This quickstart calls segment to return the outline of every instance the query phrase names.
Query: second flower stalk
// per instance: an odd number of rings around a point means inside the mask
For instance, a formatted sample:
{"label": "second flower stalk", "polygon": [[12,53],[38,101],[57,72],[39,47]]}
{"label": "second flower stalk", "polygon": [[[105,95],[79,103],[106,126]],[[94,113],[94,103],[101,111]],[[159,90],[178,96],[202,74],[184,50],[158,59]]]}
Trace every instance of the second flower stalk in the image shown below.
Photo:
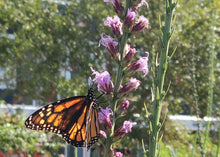
{"label": "second flower stalk", "polygon": [[[123,125],[117,129],[115,128],[115,124],[120,115],[125,113],[130,104],[129,100],[123,100],[125,96],[129,94],[132,91],[137,89],[141,82],[135,78],[127,78],[127,83],[124,85],[122,85],[122,80],[137,71],[142,71],[146,77],[148,70],[148,51],[146,57],[139,57],[139,60],[133,61],[135,57],[136,52],[136,48],[131,48],[129,44],[127,44],[128,34],[137,33],[141,32],[144,28],[148,28],[149,23],[148,19],[143,16],[138,16],[137,9],[143,5],[148,5],[145,0],[138,0],[134,1],[129,5],[125,5],[129,8],[124,9],[123,5],[121,4],[120,0],[103,0],[106,2],[111,2],[117,15],[113,17],[108,16],[104,23],[105,26],[111,27],[116,40],[112,37],[107,35],[101,35],[101,39],[98,45],[103,45],[108,51],[118,65],[115,84],[111,80],[110,74],[106,71],[100,73],[91,68],[92,71],[95,76],[92,81],[97,84],[98,90],[100,93],[112,96],[112,98],[110,102],[110,106],[107,106],[106,109],[101,108],[99,114],[99,120],[103,125],[103,130],[100,131],[101,136],[105,139],[103,144],[104,146],[104,157],[115,156],[122,156],[122,153],[118,152],[114,153],[112,148],[112,144],[127,134],[136,123],[128,120],[124,121]],[[116,39],[120,39],[118,43]],[[125,17],[124,19],[119,17]]]}

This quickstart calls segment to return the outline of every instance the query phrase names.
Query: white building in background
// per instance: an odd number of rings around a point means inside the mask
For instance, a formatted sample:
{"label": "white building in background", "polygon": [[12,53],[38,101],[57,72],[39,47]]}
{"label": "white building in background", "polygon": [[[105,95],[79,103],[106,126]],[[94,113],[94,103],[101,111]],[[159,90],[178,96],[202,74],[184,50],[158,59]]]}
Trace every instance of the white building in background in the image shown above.
{"label": "white building in background", "polygon": [[218,129],[220,126],[220,118],[206,117],[202,118],[204,119],[198,118],[195,116],[183,115],[169,115],[169,119],[172,121],[176,122],[184,128],[184,129],[189,130],[194,130],[194,131],[198,130],[198,122],[200,122],[200,128],[201,130],[205,130],[206,129],[206,125],[209,120],[212,124],[210,128],[210,130],[214,131],[218,131]]}

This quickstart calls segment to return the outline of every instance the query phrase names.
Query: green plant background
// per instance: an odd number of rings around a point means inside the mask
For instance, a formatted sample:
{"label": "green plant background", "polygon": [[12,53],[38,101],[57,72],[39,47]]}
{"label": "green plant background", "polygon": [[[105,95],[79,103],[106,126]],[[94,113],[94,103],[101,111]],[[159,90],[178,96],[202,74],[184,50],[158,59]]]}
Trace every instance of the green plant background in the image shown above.
{"label": "green plant background", "polygon": [[47,133],[40,131],[41,132],[31,130],[26,128],[24,125],[24,120],[26,119],[26,115],[23,113],[21,109],[17,109],[12,113],[8,111],[1,115],[0,118],[0,149],[3,153],[7,154],[11,151],[14,151],[11,153],[15,153],[20,152],[29,156],[33,156],[35,153],[42,154],[50,154],[53,156],[59,156],[58,151],[59,153],[59,149],[63,149],[65,145],[65,142],[57,135],[51,133]]}

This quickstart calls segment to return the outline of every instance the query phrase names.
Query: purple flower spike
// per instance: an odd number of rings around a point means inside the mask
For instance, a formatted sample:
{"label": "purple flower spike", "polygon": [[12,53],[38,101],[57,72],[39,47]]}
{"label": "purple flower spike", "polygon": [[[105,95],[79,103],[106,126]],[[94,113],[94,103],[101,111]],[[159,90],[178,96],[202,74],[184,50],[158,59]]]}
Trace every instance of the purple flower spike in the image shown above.
{"label": "purple flower spike", "polygon": [[131,132],[131,128],[138,123],[134,122],[128,121],[124,121],[123,126],[122,126],[117,130],[115,131],[114,136],[117,137],[122,138],[120,137],[126,136],[124,135],[128,133]]}
{"label": "purple flower spike", "polygon": [[132,91],[132,90],[136,90],[140,84],[141,82],[135,78],[133,78],[129,79],[129,82],[124,86],[120,88],[119,93],[124,96],[125,95],[126,95]]}
{"label": "purple flower spike", "polygon": [[112,28],[113,33],[117,36],[121,35],[122,33],[123,35],[122,28],[122,22],[121,24],[120,19],[116,14],[113,18],[108,16],[105,21],[104,24],[106,26],[108,26]]}
{"label": "purple flower spike", "polygon": [[111,129],[112,125],[111,121],[110,116],[113,115],[113,112],[109,106],[107,106],[106,109],[104,109],[100,107],[101,109],[101,110],[98,114],[98,118],[100,123],[103,123],[105,129]]}
{"label": "purple flower spike", "polygon": [[132,31],[135,32],[141,32],[144,28],[148,28],[149,26],[149,20],[142,15],[141,15],[135,25],[133,26]]}
{"label": "purple flower spike", "polygon": [[124,24],[129,28],[133,25],[135,17],[136,17],[136,13],[134,11],[130,11],[128,8],[127,14],[125,19]]}
{"label": "purple flower spike", "polygon": [[133,72],[138,71],[142,71],[144,74],[144,78],[148,73],[148,61],[149,53],[147,52],[146,51],[147,57],[140,57],[139,60],[138,60],[135,62],[129,65],[128,68]]}
{"label": "purple flower spike", "polygon": [[104,0],[104,2],[112,2],[115,12],[119,15],[121,15],[123,13],[124,9],[124,7],[123,7],[121,2],[119,1],[121,0]]}
{"label": "purple flower spike", "polygon": [[117,48],[118,42],[114,41],[114,40],[111,36],[105,35],[104,37],[102,33],[101,36],[101,38],[99,42],[99,46],[100,44],[106,47],[113,58],[118,57],[120,56]]}
{"label": "purple flower spike", "polygon": [[90,68],[92,71],[93,73],[91,74],[96,76],[95,77],[92,81],[95,83],[97,83],[98,90],[100,93],[107,94],[112,94],[114,86],[112,81],[111,80],[110,74],[106,71],[100,73],[96,71],[91,67]]}
{"label": "purple flower spike", "polygon": [[123,111],[127,110],[130,104],[131,103],[127,100],[125,101],[123,101],[119,106],[119,110]]}
{"label": "purple flower spike", "polygon": [[123,153],[119,152],[116,152],[113,157],[123,157]]}

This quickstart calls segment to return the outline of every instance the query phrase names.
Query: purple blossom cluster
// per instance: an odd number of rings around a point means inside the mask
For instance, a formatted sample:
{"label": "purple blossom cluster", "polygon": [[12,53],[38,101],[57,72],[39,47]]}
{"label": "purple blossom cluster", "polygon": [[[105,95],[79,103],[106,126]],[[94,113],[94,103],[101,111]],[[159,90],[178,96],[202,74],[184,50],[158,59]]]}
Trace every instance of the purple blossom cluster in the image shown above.
{"label": "purple blossom cluster", "polygon": [[[108,95],[111,97],[115,96],[115,91],[120,103],[115,109],[114,107],[114,113],[112,110],[113,106],[107,106],[104,110],[101,106],[98,115],[99,122],[103,124],[103,130],[100,131],[101,136],[102,136],[106,139],[110,136],[116,139],[120,139],[132,130],[132,127],[138,123],[126,120],[120,128],[116,129],[114,128],[115,124],[112,124],[116,121],[112,121],[117,108],[117,113],[120,114],[125,113],[131,103],[127,100],[123,101],[124,97],[130,93],[138,88],[141,83],[142,82],[130,76],[138,71],[142,72],[144,77],[148,74],[148,59],[150,53],[146,52],[146,56],[138,58],[140,59],[135,60],[135,55],[137,54],[137,50],[130,45],[126,43],[124,46],[123,53],[119,47],[120,43],[116,41],[125,33],[136,33],[140,32],[149,27],[149,20],[142,15],[138,15],[138,9],[145,4],[148,8],[148,3],[144,0],[132,0],[132,4],[129,8],[125,10],[120,0],[104,0],[104,2],[111,2],[115,11],[117,15],[112,17],[108,16],[104,22],[105,26],[111,27],[114,37],[107,35],[101,34],[101,38],[99,42],[99,46],[101,45],[105,47],[108,51],[112,58],[118,63],[120,63],[124,70],[124,76],[130,77],[124,85],[117,86],[112,82],[111,77],[108,71],[99,72],[95,70],[91,67],[92,75],[94,75],[92,81],[97,84],[98,91],[103,94]],[[124,156],[121,152],[115,152],[113,151],[111,156],[118,157]],[[120,88],[115,90],[115,86]]]}
{"label": "purple blossom cluster", "polygon": [[109,75],[108,71],[105,71],[100,73],[97,71],[95,71],[91,66],[92,73],[93,71],[92,75],[95,75],[94,79],[92,81],[95,83],[97,83],[98,90],[100,93],[107,94],[111,94],[113,91],[114,86],[112,81],[111,80],[110,73]]}

